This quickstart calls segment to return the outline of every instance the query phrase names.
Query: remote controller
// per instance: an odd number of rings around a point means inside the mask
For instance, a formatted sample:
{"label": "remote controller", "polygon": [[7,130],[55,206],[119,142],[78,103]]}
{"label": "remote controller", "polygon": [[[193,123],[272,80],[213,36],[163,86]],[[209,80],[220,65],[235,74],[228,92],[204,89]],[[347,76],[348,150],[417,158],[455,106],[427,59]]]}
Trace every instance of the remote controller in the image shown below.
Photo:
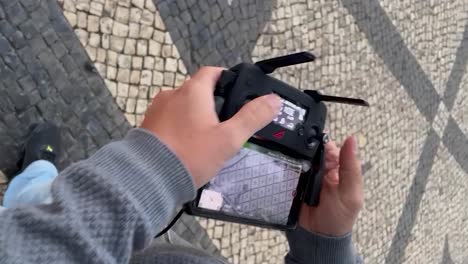
{"label": "remote controller", "polygon": [[323,132],[325,124],[327,109],[324,101],[358,105],[363,106],[370,106],[366,101],[359,99],[330,96],[324,95],[314,90],[308,90],[302,91],[269,75],[277,68],[314,61],[316,57],[307,51],[293,54],[261,61],[254,64],[242,63],[222,72],[214,93],[217,112],[221,122],[230,118],[245,104],[257,97],[273,93],[279,95],[282,99],[283,104],[279,115],[269,124],[254,135],[249,141],[262,146],[282,153],[295,158],[311,161],[311,167],[306,173],[305,177],[301,177],[297,190],[297,194],[303,202],[314,207],[318,205],[324,170],[325,151],[324,146],[328,140],[328,135]]}

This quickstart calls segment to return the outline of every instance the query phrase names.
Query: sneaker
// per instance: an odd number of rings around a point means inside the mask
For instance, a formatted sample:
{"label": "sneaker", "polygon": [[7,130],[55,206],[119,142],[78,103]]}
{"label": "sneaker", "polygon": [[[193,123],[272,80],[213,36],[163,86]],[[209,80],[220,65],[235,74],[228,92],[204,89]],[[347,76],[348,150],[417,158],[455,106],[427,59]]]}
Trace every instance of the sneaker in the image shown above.
{"label": "sneaker", "polygon": [[23,161],[21,167],[21,171],[23,170],[33,162],[39,160],[46,160],[52,163],[56,166],[56,162],[58,161],[58,156],[60,152],[61,143],[60,136],[60,132],[59,128],[55,125],[51,123],[45,123],[36,125],[33,129],[29,138],[25,145],[25,151]]}

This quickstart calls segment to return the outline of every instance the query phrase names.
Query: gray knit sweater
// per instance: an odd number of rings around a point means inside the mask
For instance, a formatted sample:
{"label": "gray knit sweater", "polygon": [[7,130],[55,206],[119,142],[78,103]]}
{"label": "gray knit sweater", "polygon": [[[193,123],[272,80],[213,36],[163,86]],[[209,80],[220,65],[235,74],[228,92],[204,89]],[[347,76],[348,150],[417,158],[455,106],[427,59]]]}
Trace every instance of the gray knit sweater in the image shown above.
{"label": "gray knit sweater", "polygon": [[[108,144],[88,159],[74,164],[61,173],[54,182],[52,189],[53,203],[49,205],[9,209],[3,211],[0,215],[0,263],[128,263],[133,253],[141,250],[150,245],[151,240],[169,221],[173,211],[176,207],[194,198],[195,188],[191,177],[176,156],[152,134],[142,129],[133,129],[124,140]],[[291,249],[285,259],[286,263],[355,263],[359,261],[354,252],[350,235],[340,238],[328,238],[309,233],[301,229],[287,234]],[[199,252],[181,251],[166,249],[159,252],[155,250],[144,250],[147,257],[142,259],[149,263],[220,263],[218,259]]]}

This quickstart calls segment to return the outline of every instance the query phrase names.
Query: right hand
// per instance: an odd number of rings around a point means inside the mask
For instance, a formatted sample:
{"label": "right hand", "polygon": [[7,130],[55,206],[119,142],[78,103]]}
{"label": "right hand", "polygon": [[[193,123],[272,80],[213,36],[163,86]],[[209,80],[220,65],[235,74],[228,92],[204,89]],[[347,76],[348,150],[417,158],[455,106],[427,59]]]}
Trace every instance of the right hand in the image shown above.
{"label": "right hand", "polygon": [[152,104],[146,113],[141,127],[152,132],[174,152],[191,174],[197,188],[201,187],[211,179],[221,169],[225,162],[237,153],[245,142],[255,133],[271,122],[278,113],[281,105],[279,96],[272,94],[257,98],[243,106],[237,114],[227,121],[220,122],[215,111],[214,90],[223,68],[211,67],[203,67],[177,90],[165,91],[160,92],[153,100]]}
{"label": "right hand", "polygon": [[355,137],[349,137],[344,143],[340,151],[332,140],[325,145],[326,158],[325,165],[325,173],[320,198],[320,202],[318,207],[311,207],[304,204],[301,209],[299,220],[299,224],[308,231],[335,237],[339,237],[351,232],[355,221],[363,204],[364,195],[363,192],[363,180],[361,172],[361,164],[357,156],[357,145]]}

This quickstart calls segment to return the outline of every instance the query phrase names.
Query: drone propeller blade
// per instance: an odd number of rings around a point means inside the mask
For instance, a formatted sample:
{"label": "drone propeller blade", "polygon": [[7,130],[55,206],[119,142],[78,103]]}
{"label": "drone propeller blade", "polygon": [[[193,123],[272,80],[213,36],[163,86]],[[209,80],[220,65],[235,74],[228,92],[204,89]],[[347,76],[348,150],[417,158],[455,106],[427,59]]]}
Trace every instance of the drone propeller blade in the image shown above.
{"label": "drone propeller blade", "polygon": [[370,106],[368,102],[362,99],[352,98],[342,97],[323,95],[321,95],[321,101],[333,102],[337,103],[354,105],[368,107]]}
{"label": "drone propeller blade", "polygon": [[364,100],[355,98],[339,97],[335,96],[323,95],[317,91],[313,90],[306,90],[305,93],[309,95],[317,101],[335,102],[336,103],[347,104],[361,106],[368,107],[370,106],[368,102]]}
{"label": "drone propeller blade", "polygon": [[254,63],[266,74],[272,73],[277,68],[289,66],[303,63],[310,62],[315,60],[315,56],[312,54],[308,52],[301,52],[297,53],[274,58],[264,60]]}

